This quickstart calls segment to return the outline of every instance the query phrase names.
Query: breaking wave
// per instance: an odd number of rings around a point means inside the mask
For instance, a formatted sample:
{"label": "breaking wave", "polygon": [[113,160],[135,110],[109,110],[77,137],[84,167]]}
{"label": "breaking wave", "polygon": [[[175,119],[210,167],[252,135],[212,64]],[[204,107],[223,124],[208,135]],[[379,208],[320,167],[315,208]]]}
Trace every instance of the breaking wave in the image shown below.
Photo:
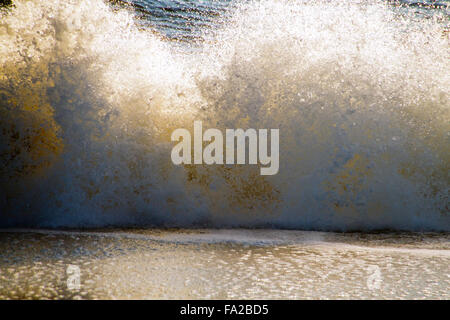
{"label": "breaking wave", "polygon": [[[429,19],[400,14],[383,2],[266,0],[230,6],[227,14],[216,17],[213,24],[201,29],[201,41],[172,41],[155,28],[138,25],[133,11],[114,8],[100,0],[18,1],[13,8],[0,13],[0,226],[84,227],[148,225],[169,226],[257,227],[262,226],[324,230],[356,230],[389,229],[450,231],[449,201],[450,127],[450,59],[446,12]],[[280,128],[280,172],[274,176],[260,176],[258,166],[174,166],[170,159],[172,130],[183,127],[192,130],[193,120],[202,120],[204,128]]]}

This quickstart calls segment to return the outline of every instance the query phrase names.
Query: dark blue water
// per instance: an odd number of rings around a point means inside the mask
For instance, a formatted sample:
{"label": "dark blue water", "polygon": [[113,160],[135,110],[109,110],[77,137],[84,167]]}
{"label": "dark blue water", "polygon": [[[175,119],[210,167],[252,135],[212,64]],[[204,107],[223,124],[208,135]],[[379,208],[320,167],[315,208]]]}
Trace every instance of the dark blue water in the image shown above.
{"label": "dark blue water", "polygon": [[202,39],[202,35],[205,30],[212,29],[219,26],[236,6],[236,2],[232,0],[219,0],[213,1],[209,0],[205,1],[185,0],[180,1],[174,0],[166,0],[162,1],[156,0],[138,0],[132,1],[128,0],[118,2],[118,5],[125,5],[133,8],[135,12],[138,23],[141,27],[155,29],[159,31],[166,37],[173,40],[186,41],[197,41]]}

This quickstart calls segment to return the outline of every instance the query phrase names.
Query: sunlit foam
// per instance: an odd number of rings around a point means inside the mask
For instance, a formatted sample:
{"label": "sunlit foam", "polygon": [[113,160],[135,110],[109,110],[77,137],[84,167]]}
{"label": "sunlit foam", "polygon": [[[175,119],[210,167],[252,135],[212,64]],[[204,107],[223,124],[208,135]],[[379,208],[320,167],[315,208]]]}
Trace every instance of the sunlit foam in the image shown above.
{"label": "sunlit foam", "polygon": [[[91,226],[147,224],[179,226],[203,225],[218,226],[267,226],[335,230],[388,228],[416,230],[450,230],[448,210],[449,128],[450,123],[448,38],[442,24],[437,19],[421,20],[398,16],[384,3],[331,2],[327,1],[263,1],[238,5],[231,17],[225,18],[220,28],[206,32],[203,44],[189,50],[159,38],[155,32],[136,30],[131,12],[112,12],[108,5],[99,0],[49,1],[18,1],[11,12],[2,16],[0,24],[0,92],[1,225],[64,226]],[[257,167],[246,166],[173,166],[170,157],[170,133],[177,128],[189,128],[196,119],[213,128],[280,128],[280,169],[277,175],[262,178]]]}

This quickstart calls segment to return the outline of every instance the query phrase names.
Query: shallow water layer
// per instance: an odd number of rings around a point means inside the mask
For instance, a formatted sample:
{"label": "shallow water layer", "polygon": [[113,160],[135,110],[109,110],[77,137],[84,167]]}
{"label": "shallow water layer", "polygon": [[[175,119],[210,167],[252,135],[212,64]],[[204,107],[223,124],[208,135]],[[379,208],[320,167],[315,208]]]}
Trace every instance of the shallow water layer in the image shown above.
{"label": "shallow water layer", "polygon": [[[381,298],[408,299],[450,299],[450,235],[445,233],[384,233],[372,234],[350,233],[345,234],[274,230],[184,230],[109,230],[89,231],[3,230],[0,234],[0,299],[233,299],[276,299],[280,298],[299,299],[351,299],[360,298],[377,299]],[[74,267],[79,269],[80,286],[75,288],[67,285]]]}

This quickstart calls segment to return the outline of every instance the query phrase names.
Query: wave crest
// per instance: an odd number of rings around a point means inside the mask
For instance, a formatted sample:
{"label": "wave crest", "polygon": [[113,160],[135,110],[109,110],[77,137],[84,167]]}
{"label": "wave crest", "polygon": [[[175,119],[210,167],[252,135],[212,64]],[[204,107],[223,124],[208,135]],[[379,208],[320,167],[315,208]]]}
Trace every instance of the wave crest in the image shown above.
{"label": "wave crest", "polygon": [[[56,226],[154,225],[267,226],[329,230],[371,229],[450,230],[448,210],[450,113],[448,39],[438,19],[416,20],[398,16],[384,4],[372,3],[314,1],[310,2],[264,1],[237,6],[217,30],[205,30],[202,45],[181,45],[165,40],[154,32],[137,30],[131,13],[121,10],[114,12],[102,0],[53,1],[18,1],[12,12],[3,14],[0,26],[0,125],[1,225]],[[255,166],[174,166],[170,161],[170,132],[181,127],[192,129],[193,120],[202,120],[205,128],[280,128],[280,173],[272,177],[260,176]]]}

